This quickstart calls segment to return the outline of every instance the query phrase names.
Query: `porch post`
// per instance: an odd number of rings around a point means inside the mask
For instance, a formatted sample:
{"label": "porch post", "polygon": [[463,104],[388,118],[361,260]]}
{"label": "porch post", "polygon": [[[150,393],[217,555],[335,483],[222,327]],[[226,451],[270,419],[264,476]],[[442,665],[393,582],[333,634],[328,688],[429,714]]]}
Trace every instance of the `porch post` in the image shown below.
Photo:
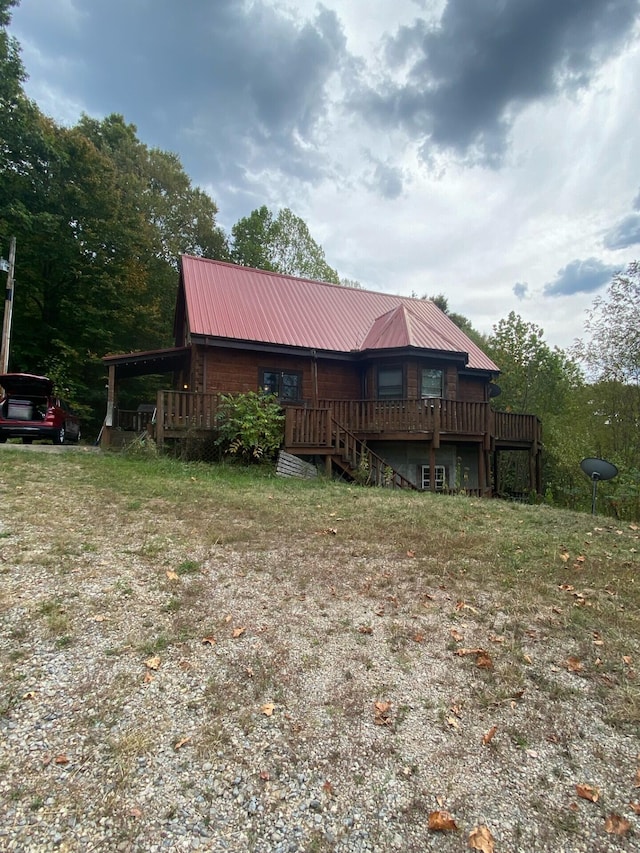
{"label": "porch post", "polygon": [[[435,451],[436,447],[435,445],[435,441],[430,442],[429,454],[430,476],[430,491],[435,493],[436,479],[435,472],[436,456]],[[435,431],[434,434],[435,437]]]}
{"label": "porch post", "polygon": [[483,496],[486,488],[487,477],[485,451],[483,445],[478,445],[478,482],[480,495]]}
{"label": "porch post", "polygon": [[164,441],[165,407],[164,391],[160,390],[157,392],[156,411],[156,441],[158,448],[162,449]]}
{"label": "porch post", "polygon": [[116,369],[115,365],[111,364],[108,369],[107,404],[107,409],[103,429],[99,438],[100,443],[102,447],[108,448],[111,443],[111,430],[114,425],[114,415],[117,399],[116,376]]}

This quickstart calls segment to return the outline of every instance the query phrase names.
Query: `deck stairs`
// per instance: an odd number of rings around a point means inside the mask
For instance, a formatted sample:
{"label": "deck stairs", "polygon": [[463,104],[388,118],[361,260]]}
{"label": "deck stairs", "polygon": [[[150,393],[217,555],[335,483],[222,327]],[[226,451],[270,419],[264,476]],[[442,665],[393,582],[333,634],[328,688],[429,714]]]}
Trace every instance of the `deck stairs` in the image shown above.
{"label": "deck stairs", "polygon": [[332,436],[332,441],[334,452],[331,456],[332,465],[353,481],[365,485],[416,490],[416,485],[393,468],[388,463],[369,448],[366,443],[336,421],[331,418]]}

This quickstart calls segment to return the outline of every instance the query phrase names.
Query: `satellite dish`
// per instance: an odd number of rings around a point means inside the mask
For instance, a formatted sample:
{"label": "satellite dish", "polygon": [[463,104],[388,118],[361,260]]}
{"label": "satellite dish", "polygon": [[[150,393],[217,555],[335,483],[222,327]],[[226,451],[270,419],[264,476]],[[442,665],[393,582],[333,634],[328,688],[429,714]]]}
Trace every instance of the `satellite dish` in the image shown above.
{"label": "satellite dish", "polygon": [[598,480],[608,480],[614,478],[618,473],[617,467],[613,464],[603,459],[597,458],[586,458],[581,461],[580,465],[582,470],[592,481],[593,486],[592,495],[592,514],[596,515],[596,506],[597,484]]}
{"label": "satellite dish", "polygon": [[489,398],[495,398],[501,394],[501,389],[499,385],[490,381],[489,386]]}

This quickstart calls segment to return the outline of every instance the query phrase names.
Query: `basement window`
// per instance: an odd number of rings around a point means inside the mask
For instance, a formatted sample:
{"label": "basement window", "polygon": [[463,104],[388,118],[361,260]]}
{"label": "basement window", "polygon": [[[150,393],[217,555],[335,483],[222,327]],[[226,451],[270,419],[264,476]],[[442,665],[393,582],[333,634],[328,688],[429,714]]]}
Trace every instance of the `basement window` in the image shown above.
{"label": "basement window", "polygon": [[266,394],[272,394],[283,401],[295,402],[301,399],[302,381],[302,372],[290,372],[266,369],[262,369],[260,375],[260,390]]}
{"label": "basement window", "polygon": [[[445,466],[439,465],[434,466],[435,474],[435,491],[444,491],[446,487],[446,470]],[[421,486],[423,490],[431,490],[431,480],[430,465],[421,465]]]}

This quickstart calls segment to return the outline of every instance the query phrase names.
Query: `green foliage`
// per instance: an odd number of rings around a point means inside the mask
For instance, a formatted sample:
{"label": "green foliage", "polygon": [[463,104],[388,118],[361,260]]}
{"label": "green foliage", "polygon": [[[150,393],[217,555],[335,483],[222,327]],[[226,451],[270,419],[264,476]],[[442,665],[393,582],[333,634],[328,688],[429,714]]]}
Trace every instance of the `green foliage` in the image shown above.
{"label": "green foliage", "polygon": [[232,239],[231,258],[234,263],[284,274],[340,284],[340,280],[336,271],[326,263],[323,249],[311,236],[306,223],[287,208],[281,210],[275,218],[265,205],[253,211],[248,217],[240,219],[232,228]]}
{"label": "green foliage", "polygon": [[[543,480],[549,496],[570,495],[580,477],[579,461],[585,454],[588,442],[583,434],[584,423],[580,413],[584,383],[580,369],[560,348],[551,348],[544,340],[544,331],[536,325],[525,321],[513,311],[506,318],[499,321],[486,341],[484,349],[501,370],[499,381],[502,394],[493,400],[493,405],[497,410],[536,414],[542,420],[545,451],[543,457]],[[525,453],[501,453],[499,479],[509,491],[521,492],[521,483],[528,481],[528,459]]]}
{"label": "green foliage", "polygon": [[217,443],[225,453],[240,458],[246,464],[257,462],[275,457],[284,437],[284,414],[276,398],[271,395],[263,395],[253,392],[243,394],[222,396],[217,421],[218,436]]}

